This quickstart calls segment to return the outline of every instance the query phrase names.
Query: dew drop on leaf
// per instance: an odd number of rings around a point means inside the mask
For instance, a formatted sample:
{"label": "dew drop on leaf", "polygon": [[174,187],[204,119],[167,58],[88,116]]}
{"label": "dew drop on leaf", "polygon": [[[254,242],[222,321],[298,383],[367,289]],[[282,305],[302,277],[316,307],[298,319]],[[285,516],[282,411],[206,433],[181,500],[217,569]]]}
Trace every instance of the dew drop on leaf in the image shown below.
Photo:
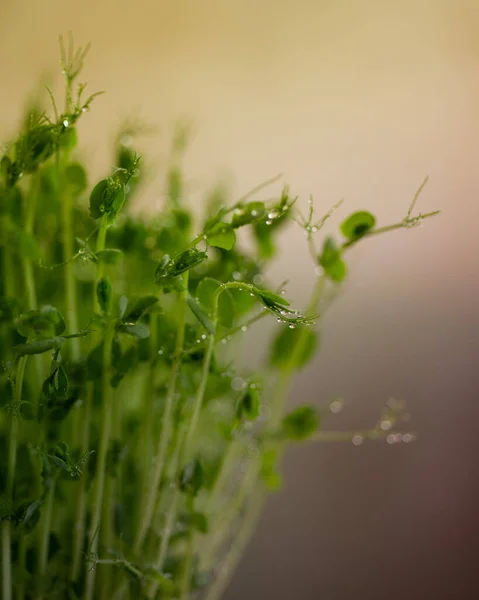
{"label": "dew drop on leaf", "polygon": [[358,435],[353,436],[352,441],[353,445],[358,446],[362,444],[364,440],[363,436],[358,434]]}

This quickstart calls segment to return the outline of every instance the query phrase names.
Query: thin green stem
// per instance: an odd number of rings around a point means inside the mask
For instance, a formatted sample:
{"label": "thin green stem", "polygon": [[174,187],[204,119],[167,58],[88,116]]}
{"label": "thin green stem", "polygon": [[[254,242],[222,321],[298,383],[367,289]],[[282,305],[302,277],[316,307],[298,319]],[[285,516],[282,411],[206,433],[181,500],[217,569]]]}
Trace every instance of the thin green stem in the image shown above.
{"label": "thin green stem", "polygon": [[[92,504],[93,508],[90,529],[89,540],[90,550],[92,554],[97,554],[99,543],[99,535],[105,479],[106,463],[107,454],[110,440],[113,407],[112,402],[112,392],[110,384],[111,349],[114,332],[114,327],[110,324],[106,328],[103,350],[102,393],[102,410],[100,438],[93,497]],[[86,570],[86,577],[85,600],[93,600],[95,587],[95,570],[88,568]]]}
{"label": "thin green stem", "polygon": [[[46,505],[44,515],[44,526],[42,530],[39,559],[39,566],[38,571],[40,576],[40,580],[45,576],[47,569],[49,547],[50,531],[52,519],[55,494],[56,480],[54,477],[51,487],[48,492]],[[44,597],[42,592],[37,597],[39,600]]]}
{"label": "thin green stem", "polygon": [[[162,571],[166,557],[171,536],[176,518],[180,496],[180,491],[176,480],[177,476],[180,458],[180,451],[182,447],[184,436],[184,431],[180,431],[177,436],[177,441],[174,453],[172,459],[172,469],[175,479],[173,493],[169,502],[167,515],[161,537],[161,541],[157,559],[154,564],[154,568],[158,572]],[[147,597],[151,600],[155,597],[159,586],[158,581],[153,580],[150,585],[147,591]]]}
{"label": "thin green stem", "polygon": [[[25,356],[18,361],[16,373],[14,393],[14,401],[16,405],[12,410],[10,417],[10,428],[6,492],[7,501],[13,510],[13,494],[17,455],[18,435],[18,418],[16,411],[20,409],[22,398],[23,382],[27,357]],[[2,524],[2,565],[3,581],[2,588],[4,598],[8,600],[12,599],[12,587],[13,583],[12,576],[11,553],[11,525],[9,520],[5,519]]]}
{"label": "thin green stem", "polygon": [[[72,259],[74,253],[73,240],[73,208],[72,195],[66,185],[62,185],[63,173],[62,175],[60,157],[57,160],[57,166],[59,182],[59,200],[62,212],[63,237],[63,254],[66,304],[66,316],[69,329],[74,332],[78,331],[78,317],[77,302],[76,285],[73,268],[74,266]],[[74,362],[78,361],[80,357],[80,341],[78,337],[71,340],[71,357]]]}
{"label": "thin green stem", "polygon": [[[87,467],[85,467],[85,471],[82,476],[79,485],[75,524],[73,531],[73,554],[71,574],[71,580],[76,582],[80,574],[81,561],[85,535],[86,503]],[[92,382],[87,382],[87,387],[85,405],[83,416],[83,422],[81,446],[81,455],[83,456],[89,450],[90,442],[90,425],[94,387]]]}
{"label": "thin green stem", "polygon": [[[71,575],[72,581],[77,581],[80,575],[80,573],[86,526],[86,511],[87,505],[86,501],[87,469],[85,471],[79,485],[75,526],[73,534],[73,554]],[[83,456],[89,450],[92,407],[94,391],[94,386],[93,382],[88,382],[84,413],[83,412],[81,435],[81,451]],[[105,248],[107,229],[108,228],[107,217],[103,216],[101,220],[96,243],[96,253]],[[93,288],[92,303],[93,311],[97,312],[99,308],[96,294],[96,287],[94,284]],[[101,278],[103,271],[102,263],[97,264],[96,280]],[[110,392],[108,385],[108,393]]]}
{"label": "thin green stem", "polygon": [[216,579],[205,596],[205,600],[219,600],[223,595],[230,581],[235,569],[252,534],[253,533],[264,503],[265,493],[260,489],[251,500],[246,512],[246,516],[239,530],[235,541],[220,568],[221,569]]}
{"label": "thin green stem", "polygon": [[164,408],[160,429],[159,439],[156,452],[156,459],[150,486],[146,496],[146,500],[140,522],[136,532],[133,548],[135,555],[139,552],[143,544],[150,527],[157,501],[159,486],[165,463],[167,451],[171,433],[171,425],[173,402],[176,390],[176,385],[184,342],[184,334],[186,314],[186,308],[188,288],[188,271],[183,276],[183,281],[184,291],[181,292],[178,306],[179,316],[176,340],[175,355],[171,368]]}

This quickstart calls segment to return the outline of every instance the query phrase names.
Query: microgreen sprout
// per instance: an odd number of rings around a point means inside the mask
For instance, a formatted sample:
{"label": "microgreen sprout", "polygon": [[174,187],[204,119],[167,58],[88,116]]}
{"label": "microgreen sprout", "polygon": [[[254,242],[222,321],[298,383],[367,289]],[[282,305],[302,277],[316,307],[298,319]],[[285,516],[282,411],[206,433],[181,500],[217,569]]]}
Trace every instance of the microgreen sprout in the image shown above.
{"label": "microgreen sprout", "polygon": [[[190,204],[181,160],[192,135],[187,123],[176,128],[164,180],[164,203],[157,215],[140,216],[129,209],[135,195],[144,191],[144,165],[135,149],[135,136],[147,131],[141,124],[125,121],[114,142],[114,161],[109,175],[93,183],[77,152],[77,127],[97,94],[84,98],[85,84],[78,82],[89,47],[75,48],[72,36],[60,40],[61,67],[65,83],[65,102],[60,106],[48,88],[53,116],[30,104],[20,132],[0,156],[0,363],[0,524],[2,543],[2,596],[5,600],[58,597],[87,599],[102,598],[220,598],[255,526],[266,496],[281,487],[281,457],[291,443],[343,441],[359,446],[366,440],[383,440],[390,444],[413,441],[415,433],[400,431],[405,415],[402,405],[390,402],[376,424],[365,430],[335,432],[325,428],[326,418],[342,409],[338,399],[325,410],[302,403],[289,411],[287,401],[295,374],[313,361],[320,343],[316,325],[347,274],[348,250],[379,233],[412,228],[438,212],[413,215],[423,182],[401,222],[378,227],[374,215],[364,209],[344,218],[336,235],[329,235],[316,244],[316,236],[341,203],[317,219],[310,198],[307,218],[297,212],[297,200],[285,185],[277,194],[262,195],[280,176],[261,183],[234,202],[219,185],[200,218]],[[284,294],[284,283],[278,286],[265,274],[278,249],[278,233],[294,220],[304,229],[315,272],[311,296],[305,307],[292,307]],[[259,320],[269,318],[274,328],[265,360],[249,370],[241,367],[239,342]],[[254,244],[243,244],[243,232],[250,234]]]}

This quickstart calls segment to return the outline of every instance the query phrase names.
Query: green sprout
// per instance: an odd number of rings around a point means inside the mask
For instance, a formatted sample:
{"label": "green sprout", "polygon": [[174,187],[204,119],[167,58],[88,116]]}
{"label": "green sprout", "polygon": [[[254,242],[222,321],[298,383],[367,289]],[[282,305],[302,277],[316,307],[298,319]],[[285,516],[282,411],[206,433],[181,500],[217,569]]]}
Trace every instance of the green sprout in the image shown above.
{"label": "green sprout", "polygon": [[[343,405],[336,399],[328,410],[303,404],[291,410],[286,405],[295,375],[313,361],[321,344],[316,326],[324,317],[327,301],[346,279],[348,250],[381,233],[412,228],[438,212],[413,214],[424,181],[402,221],[381,227],[366,209],[352,214],[340,223],[338,234],[324,237],[317,246],[316,237],[341,203],[317,219],[311,198],[307,217],[301,216],[287,186],[265,198],[265,190],[280,180],[276,176],[230,202],[223,187],[216,187],[200,217],[190,204],[182,160],[192,129],[185,123],[176,129],[164,181],[164,204],[159,213],[142,216],[130,210],[134,196],[143,192],[147,169],[136,150],[136,136],[149,131],[140,124],[126,121],[115,138],[113,168],[97,182],[92,182],[78,151],[77,127],[98,94],[83,98],[85,85],[78,82],[89,47],[76,49],[71,35],[60,43],[62,72],[65,82],[64,107],[58,107],[51,91],[52,115],[33,108],[22,121],[22,127],[0,158],[0,510],[3,599],[93,598],[192,598],[219,599],[251,535],[267,495],[281,487],[281,457],[291,443],[344,441],[359,445],[368,440],[411,441],[415,434],[402,431],[404,407],[392,402],[370,430],[334,431],[323,428],[328,416]],[[306,307],[292,307],[282,288],[265,275],[277,251],[280,232],[294,221],[303,227],[316,274]],[[276,323],[265,360],[252,369],[242,369],[237,341],[260,320],[270,317]]]}

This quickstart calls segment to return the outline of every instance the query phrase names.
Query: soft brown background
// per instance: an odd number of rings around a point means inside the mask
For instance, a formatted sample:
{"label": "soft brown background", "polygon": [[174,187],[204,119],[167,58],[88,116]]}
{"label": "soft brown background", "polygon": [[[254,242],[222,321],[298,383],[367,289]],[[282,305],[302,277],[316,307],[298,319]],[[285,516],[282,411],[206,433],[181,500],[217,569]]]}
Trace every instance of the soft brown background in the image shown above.
{"label": "soft brown background", "polygon": [[[58,74],[57,35],[72,29],[78,43],[93,42],[85,74],[90,90],[107,89],[83,123],[84,145],[90,145],[90,161],[98,174],[107,168],[109,141],[123,115],[134,114],[159,127],[159,139],[149,142],[150,162],[161,164],[172,122],[180,116],[193,117],[197,136],[185,162],[195,191],[225,175],[237,194],[280,171],[303,200],[312,192],[319,210],[326,210],[342,196],[347,200],[337,219],[356,208],[371,208],[383,224],[402,218],[412,195],[427,173],[431,177],[418,206],[424,212],[438,208],[444,213],[420,229],[399,232],[367,242],[353,254],[351,275],[344,293],[322,323],[322,352],[295,385],[292,402],[308,401],[323,404],[339,393],[347,399],[347,407],[330,425],[351,429],[373,423],[389,396],[406,401],[414,417],[410,425],[421,437],[412,445],[316,446],[291,450],[285,462],[287,487],[272,499],[226,598],[230,599],[415,600],[479,598],[479,519],[479,433],[479,282],[478,241],[479,207],[479,0],[226,0],[220,1],[0,0],[0,133],[3,138],[14,131],[25,95],[37,85],[41,69]],[[293,229],[284,236],[281,257],[271,274],[278,282],[289,276],[293,299],[304,302],[313,275],[301,232]],[[158,202],[160,183],[152,183],[146,205]]]}

